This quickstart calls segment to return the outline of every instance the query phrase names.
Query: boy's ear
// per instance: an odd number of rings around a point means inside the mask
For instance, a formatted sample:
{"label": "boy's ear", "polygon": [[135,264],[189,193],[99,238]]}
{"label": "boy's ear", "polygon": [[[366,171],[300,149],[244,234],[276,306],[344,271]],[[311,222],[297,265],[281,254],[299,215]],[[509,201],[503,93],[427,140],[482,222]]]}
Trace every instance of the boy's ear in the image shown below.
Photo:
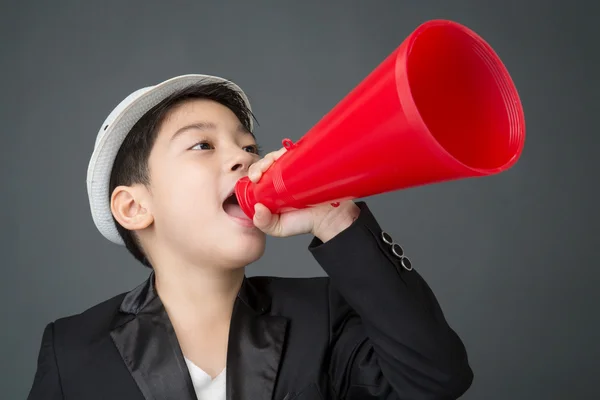
{"label": "boy's ear", "polygon": [[114,217],[120,225],[129,230],[135,231],[146,228],[152,224],[153,220],[153,216],[150,210],[150,202],[148,190],[144,185],[137,184],[132,186],[120,186],[115,188],[111,196],[111,210]]}

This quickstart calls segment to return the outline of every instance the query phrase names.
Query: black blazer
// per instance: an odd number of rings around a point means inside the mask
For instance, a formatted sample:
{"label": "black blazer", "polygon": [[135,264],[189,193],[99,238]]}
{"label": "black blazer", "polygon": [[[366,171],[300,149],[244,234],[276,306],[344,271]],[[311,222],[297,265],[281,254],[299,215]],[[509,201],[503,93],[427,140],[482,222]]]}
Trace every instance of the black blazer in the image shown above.
{"label": "black blazer", "polygon": [[[384,233],[366,205],[360,201],[361,213],[353,225],[325,244],[314,238],[308,248],[329,277],[304,278],[246,277],[234,305],[227,356],[227,400],[406,399],[457,399],[471,386],[473,376],[463,343],[447,323],[433,293],[419,274],[401,267],[400,261],[383,238]],[[164,307],[154,288],[154,274],[134,291],[117,296],[78,315],[60,319],[47,325],[43,335],[36,374],[28,400],[121,400],[196,400],[190,377],[174,331]]]}

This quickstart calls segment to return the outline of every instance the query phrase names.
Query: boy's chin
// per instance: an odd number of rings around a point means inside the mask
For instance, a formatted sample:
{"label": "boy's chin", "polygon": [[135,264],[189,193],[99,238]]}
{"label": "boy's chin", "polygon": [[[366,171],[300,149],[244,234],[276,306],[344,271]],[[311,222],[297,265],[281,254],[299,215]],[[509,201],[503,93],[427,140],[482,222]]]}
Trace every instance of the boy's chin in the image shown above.
{"label": "boy's chin", "polygon": [[221,267],[228,270],[232,270],[242,268],[247,266],[257,261],[261,258],[265,251],[257,251],[253,253],[248,253],[241,255],[234,254],[230,254],[222,261]]}
{"label": "boy's chin", "polygon": [[263,238],[257,237],[252,240],[242,240],[238,241],[234,240],[224,245],[220,250],[220,257],[223,261],[222,265],[229,266],[233,268],[243,267],[256,261],[262,257],[265,251],[265,239]]}

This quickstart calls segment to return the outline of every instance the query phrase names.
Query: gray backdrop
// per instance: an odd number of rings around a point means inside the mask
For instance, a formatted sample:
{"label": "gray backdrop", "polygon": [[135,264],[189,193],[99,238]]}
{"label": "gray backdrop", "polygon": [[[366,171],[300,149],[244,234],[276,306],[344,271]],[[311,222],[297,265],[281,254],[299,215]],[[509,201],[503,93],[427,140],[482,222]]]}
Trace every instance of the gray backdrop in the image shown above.
{"label": "gray backdrop", "polygon": [[[418,1],[270,2],[116,2],[3,2],[0,12],[1,56],[1,246],[3,272],[1,282],[0,398],[24,399],[32,381],[43,325],[56,318],[78,312],[137,285],[148,274],[124,249],[105,241],[95,229],[89,213],[85,185],[86,168],[98,128],[111,108],[132,90],[184,73],[213,73],[233,79],[249,93],[261,126],[256,131],[265,150],[279,149],[282,137],[298,138],[377,65],[420,23],[433,18],[453,19],[476,30],[495,48],[512,74],[524,103],[528,136],[522,159],[511,171],[493,177],[434,185],[374,197],[367,200],[384,228],[399,239],[437,295],[450,322],[466,343],[476,378],[465,399],[600,399],[597,375],[600,371],[598,268],[597,164],[594,156],[600,144],[595,120],[598,112],[598,6],[580,1],[560,2],[482,1]],[[250,275],[310,276],[324,274],[306,250],[309,237],[269,240],[266,256],[248,270]]]}

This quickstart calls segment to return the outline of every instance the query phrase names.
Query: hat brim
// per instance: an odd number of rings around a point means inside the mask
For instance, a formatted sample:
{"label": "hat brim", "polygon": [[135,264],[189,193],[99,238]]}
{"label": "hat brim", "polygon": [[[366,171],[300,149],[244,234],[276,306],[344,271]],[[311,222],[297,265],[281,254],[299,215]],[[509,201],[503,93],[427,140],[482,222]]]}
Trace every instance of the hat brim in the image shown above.
{"label": "hat brim", "polygon": [[114,161],[121,145],[127,135],[135,124],[143,115],[170,95],[190,85],[201,82],[212,83],[226,83],[240,94],[250,110],[250,103],[244,92],[234,83],[221,77],[196,74],[175,77],[153,86],[141,89],[131,94],[118,105],[103,123],[98,134],[93,152],[88,166],[87,177],[87,188],[91,212],[94,223],[103,236],[112,242],[121,245],[125,245],[117,230],[113,219],[110,205],[109,190],[110,178]]}

